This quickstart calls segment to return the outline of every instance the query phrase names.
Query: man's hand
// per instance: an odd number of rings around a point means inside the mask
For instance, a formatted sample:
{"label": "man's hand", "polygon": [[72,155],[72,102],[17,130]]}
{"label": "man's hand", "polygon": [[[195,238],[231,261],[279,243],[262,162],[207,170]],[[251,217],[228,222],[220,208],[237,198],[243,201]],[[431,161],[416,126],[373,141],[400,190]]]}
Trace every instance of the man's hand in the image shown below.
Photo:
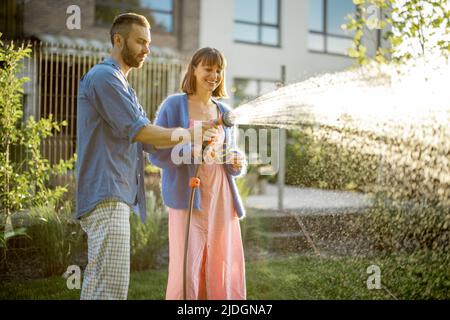
{"label": "man's hand", "polygon": [[[143,127],[141,129],[134,138],[132,142],[140,142],[153,145],[158,149],[163,148],[168,148],[172,147],[176,145],[182,141],[182,136],[184,137],[183,139],[190,139],[191,142],[194,142],[194,130],[199,134],[197,131],[200,130],[202,137],[204,132],[216,126],[212,121],[208,122],[201,122],[201,125],[189,129],[179,128],[166,128],[155,125],[150,124]],[[174,139],[175,136],[179,139]]]}

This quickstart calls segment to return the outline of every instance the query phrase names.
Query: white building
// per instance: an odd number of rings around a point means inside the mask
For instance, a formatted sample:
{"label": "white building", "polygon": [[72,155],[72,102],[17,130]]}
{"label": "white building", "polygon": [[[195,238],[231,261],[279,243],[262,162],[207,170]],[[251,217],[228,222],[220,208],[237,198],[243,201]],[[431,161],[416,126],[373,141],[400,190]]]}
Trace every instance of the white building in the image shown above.
{"label": "white building", "polygon": [[[228,61],[227,76],[227,85],[232,96],[231,104],[237,105],[242,98],[249,99],[276,88],[276,83],[281,80],[281,65],[286,66],[286,83],[294,83],[324,72],[340,71],[352,65],[354,61],[346,55],[346,51],[352,42],[353,34],[342,30],[340,26],[346,22],[344,17],[350,13],[356,14],[356,7],[351,0],[202,0],[200,7],[200,24],[199,47],[210,46],[215,47],[224,53]],[[365,41],[371,50],[377,46],[377,33],[373,31]]]}
{"label": "white building", "polygon": [[[161,48],[189,57],[198,47],[213,46],[223,51],[229,63],[227,78],[227,82],[232,100],[228,102],[235,106],[243,97],[252,98],[274,88],[281,79],[281,65],[286,66],[286,82],[291,83],[303,80],[319,73],[343,70],[354,62],[345,54],[352,41],[352,34],[344,32],[341,28],[347,14],[357,12],[352,0],[144,0],[140,1],[118,0],[60,0],[56,2],[51,0],[29,0],[20,5],[20,0],[5,0],[0,6],[0,32],[18,37],[39,37],[43,34],[48,34],[54,38],[63,36],[72,39],[80,38],[89,41],[93,40],[109,43],[109,29],[115,15],[125,12],[137,12],[146,16],[152,24],[152,49]],[[81,14],[81,30],[74,30],[66,28],[67,8],[73,5],[79,6]],[[366,33],[366,41],[371,52],[381,41],[380,32]],[[150,114],[154,113],[155,105],[148,106]]]}

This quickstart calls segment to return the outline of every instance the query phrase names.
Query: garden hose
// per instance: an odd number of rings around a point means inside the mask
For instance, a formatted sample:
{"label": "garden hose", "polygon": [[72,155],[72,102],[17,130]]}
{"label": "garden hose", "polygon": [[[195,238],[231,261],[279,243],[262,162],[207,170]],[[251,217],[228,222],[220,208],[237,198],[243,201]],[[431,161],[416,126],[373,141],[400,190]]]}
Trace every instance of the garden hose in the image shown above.
{"label": "garden hose", "polygon": [[189,241],[189,237],[190,225],[193,208],[194,197],[195,193],[195,189],[199,188],[200,184],[200,180],[199,175],[200,164],[195,164],[195,175],[189,180],[189,185],[191,189],[190,193],[189,206],[189,210],[188,217],[186,225],[185,240],[184,258],[183,267],[183,299],[186,300],[187,296],[187,257]]}

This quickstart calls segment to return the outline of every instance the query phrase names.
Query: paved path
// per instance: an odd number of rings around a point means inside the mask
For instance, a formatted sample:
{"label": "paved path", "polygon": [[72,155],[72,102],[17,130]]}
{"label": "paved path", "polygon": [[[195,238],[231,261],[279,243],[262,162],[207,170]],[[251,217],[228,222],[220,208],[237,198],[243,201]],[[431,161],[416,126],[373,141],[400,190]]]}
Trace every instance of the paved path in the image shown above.
{"label": "paved path", "polygon": [[[301,188],[289,186],[285,186],[284,191],[284,209],[299,213],[315,214],[326,213],[338,213],[357,212],[370,205],[371,202],[369,198],[363,194],[354,192],[333,191],[307,188]],[[247,208],[251,208],[278,211],[278,190],[277,185],[267,185],[265,194],[259,195],[252,195],[247,198],[245,203]]]}

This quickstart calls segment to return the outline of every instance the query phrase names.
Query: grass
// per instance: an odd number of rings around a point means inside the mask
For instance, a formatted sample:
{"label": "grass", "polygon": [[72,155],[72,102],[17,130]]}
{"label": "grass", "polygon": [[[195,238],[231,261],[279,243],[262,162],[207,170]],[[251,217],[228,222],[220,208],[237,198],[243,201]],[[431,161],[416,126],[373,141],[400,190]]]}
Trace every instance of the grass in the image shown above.
{"label": "grass", "polygon": [[[384,299],[450,299],[450,276],[448,272],[440,275],[439,283],[433,282],[437,275],[426,278],[427,271],[434,270],[439,267],[442,263],[436,260],[430,264],[426,257],[419,259],[404,255],[372,258],[322,257],[303,255],[273,258],[265,260],[247,262],[246,267],[248,300],[271,299],[301,300],[316,299]],[[0,283],[0,299],[79,299],[79,290],[68,290],[65,281],[62,277],[51,277],[46,279],[5,282]],[[166,269],[132,272],[128,299],[164,299],[167,274]],[[367,267],[373,264],[378,265],[381,270],[382,289],[367,290],[366,280],[370,275],[366,273]]]}
{"label": "grass", "polygon": [[[5,282],[0,284],[0,300],[13,299],[22,300],[20,299],[31,300],[74,300],[79,299],[80,294],[80,290],[75,289],[71,290],[66,287],[66,279],[59,276],[53,276],[48,278],[32,280],[22,280],[10,282]],[[140,272],[132,272],[131,275],[128,299],[147,299],[151,300],[164,299],[165,291],[165,287],[167,279],[167,272],[164,270],[151,270]]]}

